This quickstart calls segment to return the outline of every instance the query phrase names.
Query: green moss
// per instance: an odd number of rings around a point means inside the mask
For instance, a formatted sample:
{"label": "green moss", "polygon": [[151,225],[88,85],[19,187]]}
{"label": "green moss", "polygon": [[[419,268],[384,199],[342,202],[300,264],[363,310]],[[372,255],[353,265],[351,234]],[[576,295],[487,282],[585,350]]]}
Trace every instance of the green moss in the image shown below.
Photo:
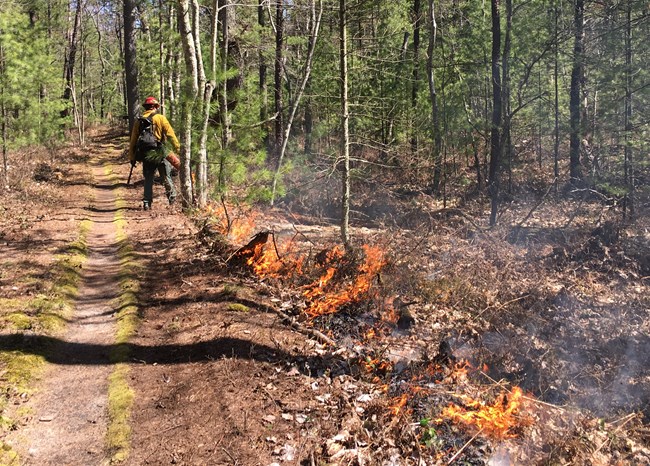
{"label": "green moss", "polygon": [[108,396],[109,416],[110,421],[107,434],[107,443],[111,456],[111,461],[115,463],[124,461],[128,458],[129,446],[129,442],[131,431],[129,420],[134,397],[134,393],[127,383],[129,369],[126,364],[118,364],[109,378],[109,392]]}
{"label": "green moss", "polygon": [[242,304],[238,303],[230,303],[228,306],[228,311],[241,312],[249,312],[250,308]]}
{"label": "green moss", "polygon": [[239,291],[239,287],[229,284],[225,284],[223,287],[222,293],[221,293],[224,298],[233,298],[237,297]]}
{"label": "green moss", "polygon": [[27,315],[23,313],[18,312],[11,314],[7,317],[7,322],[12,325],[13,328],[17,330],[26,330],[32,328],[32,319]]}
{"label": "green moss", "polygon": [[45,358],[41,355],[24,353],[17,350],[15,351],[6,351],[0,352],[0,362],[4,367],[6,372],[3,376],[4,384],[10,387],[13,393],[31,393],[32,389],[30,387],[33,380],[40,372],[44,366],[45,362]]}
{"label": "green moss", "polygon": [[117,230],[118,254],[120,261],[120,294],[113,304],[119,310],[117,315],[116,344],[111,352],[110,359],[117,364],[109,379],[109,422],[106,440],[111,456],[111,463],[120,463],[126,461],[129,455],[131,427],[129,421],[134,398],[134,393],[128,383],[128,376],[129,368],[124,362],[128,360],[130,353],[130,347],[128,343],[137,329],[139,322],[137,297],[140,289],[137,277],[142,269],[125,233],[126,223],[121,212],[125,206],[125,202],[120,198],[116,202],[117,211],[114,221]]}
{"label": "green moss", "polygon": [[[41,284],[42,278],[38,279],[40,288],[48,291],[30,298],[0,300],[2,319],[5,328],[10,331],[18,331],[30,329],[46,335],[55,333],[64,327],[66,318],[72,314],[72,300],[77,296],[81,275],[81,270],[88,253],[86,241],[92,222],[87,220],[80,223],[78,238],[67,246],[63,252],[55,256],[49,275],[51,279]],[[25,393],[31,393],[34,379],[40,375],[45,365],[45,358],[42,353],[47,349],[41,347],[36,350],[41,354],[29,354],[19,351],[0,351],[0,365],[4,372],[0,384],[0,392],[7,395],[0,398],[0,431],[11,427],[15,421],[5,416],[5,405],[12,397]],[[0,444],[0,464],[18,464],[18,459],[13,451],[5,449],[6,445]],[[16,286],[24,286],[35,283],[37,279],[28,272],[20,278]]]}
{"label": "green moss", "polygon": [[0,441],[0,466],[16,466],[20,464],[20,460],[18,454],[8,445]]}

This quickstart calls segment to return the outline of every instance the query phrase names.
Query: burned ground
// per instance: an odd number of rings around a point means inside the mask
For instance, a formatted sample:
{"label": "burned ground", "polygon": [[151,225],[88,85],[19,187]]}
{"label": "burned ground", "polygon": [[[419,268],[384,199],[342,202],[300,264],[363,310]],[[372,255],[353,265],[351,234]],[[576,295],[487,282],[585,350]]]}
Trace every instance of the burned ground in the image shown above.
{"label": "burned ground", "polygon": [[[142,187],[136,172],[132,188],[125,185],[129,167],[117,145],[101,157],[116,174],[115,190],[125,202],[118,207],[126,222],[126,235],[143,268],[138,270],[140,323],[130,348],[130,383],[136,394],[131,417],[131,452],[126,464],[446,464],[452,460],[472,464],[650,464],[648,429],[650,382],[647,275],[648,215],[638,215],[636,222],[620,223],[619,212],[599,199],[567,198],[543,202],[528,221],[520,224],[545,191],[526,203],[508,205],[495,228],[488,229],[476,200],[451,208],[416,190],[381,191],[380,185],[357,186],[353,235],[357,256],[327,256],[339,239],[336,224],[330,221],[337,195],[325,183],[275,209],[257,210],[247,234],[221,236],[219,206],[213,212],[188,215],[162,204],[162,186],[156,186],[157,201],[152,212],[138,210]],[[2,278],[2,297],[37,294],[48,268],[40,263],[65,245],[59,221],[84,214],[63,202],[72,190],[92,188],[83,176],[85,157],[69,152],[65,170],[52,164],[46,153],[36,159],[27,173],[6,194],[0,236],[13,250]],[[313,316],[306,294],[334,264],[332,289],[339,292],[364,273],[363,243],[379,247],[383,264],[363,295],[340,304],[335,312]],[[227,260],[256,233],[269,230],[287,263],[298,252],[304,256],[302,272],[260,276],[244,263],[235,265]],[[38,335],[5,337],[1,348],[6,352],[46,347],[49,337]],[[494,422],[511,423],[499,434],[472,413],[488,413]],[[507,416],[518,386],[523,389],[522,405]],[[5,389],[7,402],[19,401],[21,394]],[[452,404],[463,409],[465,420],[446,409]],[[50,351],[47,359],[56,364],[66,363]],[[229,212],[238,221],[253,214]]]}

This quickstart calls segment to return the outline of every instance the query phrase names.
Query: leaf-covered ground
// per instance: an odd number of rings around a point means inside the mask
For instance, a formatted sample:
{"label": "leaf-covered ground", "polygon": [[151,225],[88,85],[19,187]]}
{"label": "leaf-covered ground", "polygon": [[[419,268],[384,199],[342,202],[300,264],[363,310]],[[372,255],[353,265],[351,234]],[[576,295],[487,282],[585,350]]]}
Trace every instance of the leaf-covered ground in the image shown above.
{"label": "leaf-covered ground", "polygon": [[[649,266],[648,201],[638,200],[636,221],[622,223],[619,208],[588,190],[558,197],[539,189],[505,205],[497,228],[486,228],[487,215],[476,200],[452,207],[439,205],[432,197],[399,184],[390,191],[374,180],[355,185],[353,251],[337,251],[338,231],[329,214],[336,201],[335,180],[326,180],[274,209],[228,209],[233,228],[225,236],[223,207],[187,215],[164,204],[162,186],[156,186],[156,202],[151,212],[140,211],[141,177],[136,168],[133,187],[126,187],[128,167],[118,143],[106,146],[106,161],[116,175],[115,187],[129,242],[143,268],[137,270],[140,323],[129,345],[129,383],[135,394],[131,415],[130,451],[125,464],[333,464],[347,465],[472,464],[650,464],[648,417],[650,413]],[[88,160],[70,147],[52,157],[36,151],[17,155],[15,166],[24,167],[5,191],[0,228],[0,241],[3,245],[1,285],[3,336],[55,331],[42,324],[35,301],[52,282],[54,254],[76,238],[77,230],[60,227],[64,221],[77,225],[82,215],[66,208],[72,194],[80,196]],[[0,369],[4,429],[21,429],[20,411],[5,408],[29,404],[29,383],[16,385],[14,352],[3,348]],[[258,273],[235,253],[258,232],[269,232],[264,249],[281,254],[282,262]]]}

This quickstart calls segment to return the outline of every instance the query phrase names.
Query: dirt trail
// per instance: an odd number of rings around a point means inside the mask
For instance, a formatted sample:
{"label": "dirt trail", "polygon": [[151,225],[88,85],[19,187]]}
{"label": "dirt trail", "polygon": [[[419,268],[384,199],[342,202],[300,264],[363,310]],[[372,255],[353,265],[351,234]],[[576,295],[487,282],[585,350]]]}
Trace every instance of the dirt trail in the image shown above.
{"label": "dirt trail", "polygon": [[87,209],[92,225],[87,238],[89,257],[83,267],[82,280],[74,312],[64,333],[47,353],[47,359],[53,363],[45,372],[34,396],[27,405],[32,414],[28,424],[17,431],[8,439],[21,458],[21,465],[100,465],[108,462],[105,450],[105,440],[107,425],[107,380],[112,368],[108,357],[114,338],[114,316],[113,301],[119,289],[118,282],[119,263],[117,254],[116,229],[114,222],[115,195],[111,188],[114,182],[110,180],[102,164],[94,164],[92,168],[94,180],[94,199]]}

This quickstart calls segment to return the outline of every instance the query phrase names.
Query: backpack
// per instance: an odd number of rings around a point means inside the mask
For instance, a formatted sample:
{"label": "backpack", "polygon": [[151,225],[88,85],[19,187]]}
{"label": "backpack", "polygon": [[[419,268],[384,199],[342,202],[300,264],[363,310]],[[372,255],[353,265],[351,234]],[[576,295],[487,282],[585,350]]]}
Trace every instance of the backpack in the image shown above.
{"label": "backpack", "polygon": [[139,133],[135,148],[135,157],[136,161],[143,161],[147,152],[158,149],[161,144],[155,136],[153,130],[154,126],[152,120],[153,114],[148,117],[138,117],[139,125]]}

